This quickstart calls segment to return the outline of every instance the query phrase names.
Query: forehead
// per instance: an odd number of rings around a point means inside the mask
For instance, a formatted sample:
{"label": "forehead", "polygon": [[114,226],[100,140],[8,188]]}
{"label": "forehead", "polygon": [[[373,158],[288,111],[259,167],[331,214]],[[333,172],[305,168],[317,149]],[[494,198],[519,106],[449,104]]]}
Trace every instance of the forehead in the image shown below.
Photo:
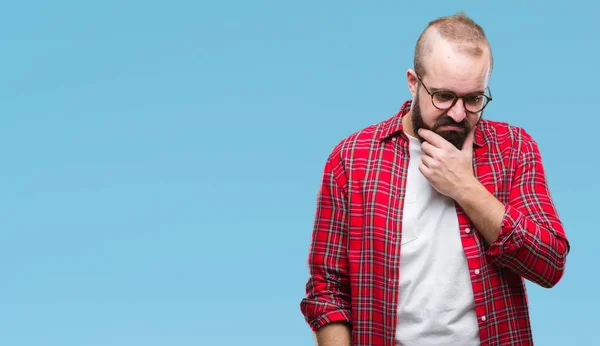
{"label": "forehead", "polygon": [[484,50],[482,55],[474,55],[464,50],[460,49],[456,45],[442,40],[442,42],[436,42],[424,62],[426,73],[424,81],[428,88],[442,89],[446,89],[454,91],[458,93],[466,93],[485,90],[488,83],[490,68],[490,58],[487,50]]}

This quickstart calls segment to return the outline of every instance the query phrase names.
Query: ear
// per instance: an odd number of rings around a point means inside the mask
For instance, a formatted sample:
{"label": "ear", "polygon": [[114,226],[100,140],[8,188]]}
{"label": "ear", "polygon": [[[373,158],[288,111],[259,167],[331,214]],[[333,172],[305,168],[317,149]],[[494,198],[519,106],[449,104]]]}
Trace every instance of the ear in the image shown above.
{"label": "ear", "polygon": [[409,90],[414,100],[416,98],[418,86],[418,79],[415,71],[411,69],[408,69],[406,73],[407,82]]}

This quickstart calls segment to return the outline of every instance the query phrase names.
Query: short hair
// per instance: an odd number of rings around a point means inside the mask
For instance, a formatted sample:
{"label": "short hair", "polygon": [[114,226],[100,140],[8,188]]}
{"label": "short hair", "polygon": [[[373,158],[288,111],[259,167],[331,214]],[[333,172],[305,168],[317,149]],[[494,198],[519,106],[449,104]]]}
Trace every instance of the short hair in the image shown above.
{"label": "short hair", "polygon": [[436,30],[439,35],[446,40],[457,45],[459,51],[475,56],[479,56],[483,54],[482,43],[489,50],[490,56],[490,73],[493,66],[493,58],[490,44],[482,27],[463,12],[461,11],[453,15],[442,17],[430,22],[423,32],[422,32],[417,41],[414,54],[414,68],[416,73],[420,76],[426,75],[423,61],[425,57],[433,51],[431,40],[431,31]]}

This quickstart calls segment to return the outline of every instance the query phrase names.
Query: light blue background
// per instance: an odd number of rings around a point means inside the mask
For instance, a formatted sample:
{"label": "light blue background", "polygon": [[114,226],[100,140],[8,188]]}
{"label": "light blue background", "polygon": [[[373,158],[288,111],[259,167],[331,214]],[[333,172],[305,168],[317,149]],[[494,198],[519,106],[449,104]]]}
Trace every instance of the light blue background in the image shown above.
{"label": "light blue background", "polygon": [[320,174],[327,155],[337,142],[358,129],[391,117],[409,96],[404,72],[411,67],[414,42],[428,21],[463,9],[484,27],[494,48],[495,68],[491,83],[494,99],[485,117],[525,127],[539,143],[553,194],[573,247],[563,281],[551,291],[529,285],[533,329],[537,345],[590,345],[596,338],[599,323],[598,266],[600,262],[598,216],[598,117],[598,6],[590,1],[537,2],[327,1],[60,1],[5,2],[0,10],[1,64],[0,183],[0,345],[113,345],[310,345],[313,338],[298,309],[307,277],[306,259]]}

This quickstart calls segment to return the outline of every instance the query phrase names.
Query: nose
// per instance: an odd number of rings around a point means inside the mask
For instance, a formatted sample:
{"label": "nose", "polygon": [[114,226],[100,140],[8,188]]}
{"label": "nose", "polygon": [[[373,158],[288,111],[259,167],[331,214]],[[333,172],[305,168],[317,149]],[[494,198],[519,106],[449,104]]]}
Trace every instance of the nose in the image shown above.
{"label": "nose", "polygon": [[459,123],[465,119],[467,114],[464,105],[462,98],[459,98],[456,102],[454,106],[447,111],[447,115],[451,117],[455,122]]}

